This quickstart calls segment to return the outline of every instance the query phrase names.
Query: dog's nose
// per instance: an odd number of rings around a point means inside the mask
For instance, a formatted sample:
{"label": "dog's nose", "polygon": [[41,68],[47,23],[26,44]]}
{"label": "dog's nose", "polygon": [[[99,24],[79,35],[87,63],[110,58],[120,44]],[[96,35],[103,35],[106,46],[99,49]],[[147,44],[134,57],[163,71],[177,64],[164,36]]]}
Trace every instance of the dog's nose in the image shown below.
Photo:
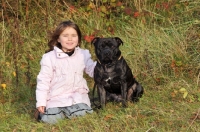
{"label": "dog's nose", "polygon": [[109,50],[108,52],[107,50],[105,53],[106,56],[109,56],[110,54]]}

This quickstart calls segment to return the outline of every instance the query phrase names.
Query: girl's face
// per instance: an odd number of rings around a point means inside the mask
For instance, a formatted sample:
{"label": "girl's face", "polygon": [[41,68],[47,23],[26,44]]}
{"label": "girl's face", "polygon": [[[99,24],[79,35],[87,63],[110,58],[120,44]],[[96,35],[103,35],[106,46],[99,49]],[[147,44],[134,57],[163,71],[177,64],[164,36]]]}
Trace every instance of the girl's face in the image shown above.
{"label": "girl's face", "polygon": [[60,43],[61,43],[62,49],[64,52],[69,52],[73,51],[78,44],[78,40],[79,40],[77,32],[74,28],[70,27],[67,27],[60,35],[57,41]]}

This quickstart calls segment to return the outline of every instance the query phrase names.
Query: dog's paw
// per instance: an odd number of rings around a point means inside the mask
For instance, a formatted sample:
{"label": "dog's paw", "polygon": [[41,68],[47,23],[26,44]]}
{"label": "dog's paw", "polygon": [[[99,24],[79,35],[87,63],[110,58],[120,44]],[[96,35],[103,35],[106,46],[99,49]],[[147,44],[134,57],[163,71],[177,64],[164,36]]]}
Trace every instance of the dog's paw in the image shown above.
{"label": "dog's paw", "polygon": [[127,101],[123,100],[122,101],[122,107],[127,108],[128,106]]}

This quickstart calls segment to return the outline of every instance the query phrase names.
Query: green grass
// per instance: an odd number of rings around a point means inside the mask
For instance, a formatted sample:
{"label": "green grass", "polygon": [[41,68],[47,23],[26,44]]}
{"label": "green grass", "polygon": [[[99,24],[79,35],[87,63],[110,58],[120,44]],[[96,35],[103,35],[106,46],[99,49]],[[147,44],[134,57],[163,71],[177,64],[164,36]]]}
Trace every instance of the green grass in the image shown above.
{"label": "green grass", "polygon": [[[75,2],[71,1],[68,3],[64,2],[40,1],[27,1],[23,0],[18,3],[8,0],[2,4],[3,10],[0,11],[2,15],[0,24],[1,30],[0,34],[1,38],[0,53],[0,84],[6,84],[6,88],[0,87],[0,131],[4,132],[11,131],[32,131],[47,132],[70,131],[77,132],[81,131],[90,132],[115,132],[113,131],[122,132],[190,132],[198,132],[200,129],[200,117],[199,113],[200,93],[200,31],[199,10],[200,2],[196,0],[192,1],[181,2],[177,0],[173,1],[167,1],[162,0],[152,1],[128,1],[123,3],[123,7],[116,7],[117,9],[110,12],[107,10],[107,16],[88,7],[89,3]],[[66,19],[70,19],[76,22],[80,27],[83,35],[82,47],[89,49],[92,54],[93,59],[95,59],[94,46],[84,40],[84,35],[91,35],[107,37],[114,36],[120,37],[124,43],[120,48],[124,57],[131,68],[134,75],[139,82],[141,82],[145,90],[144,94],[139,103],[129,103],[128,108],[122,108],[120,104],[108,103],[105,110],[95,110],[93,114],[89,114],[83,117],[64,120],[55,125],[51,125],[38,122],[33,118],[35,107],[35,99],[36,77],[40,69],[39,61],[47,48],[48,33],[53,30],[59,22]],[[92,90],[94,81],[86,75],[89,87]],[[158,4],[164,6],[166,1],[170,6],[168,9],[158,8]],[[132,14],[127,14],[122,11],[128,7],[132,8]],[[140,15],[136,18],[132,16],[135,11],[139,11]],[[75,12],[70,10],[70,4],[75,6]],[[92,92],[90,94],[92,99]]]}
{"label": "green grass", "polygon": [[17,102],[12,104],[6,103],[1,106],[1,124],[0,129],[4,131],[67,131],[104,131],[137,131],[135,132],[144,131],[173,131],[199,131],[199,120],[195,120],[192,124],[194,117],[191,119],[192,115],[199,107],[199,102],[189,102],[185,100],[179,99],[172,99],[170,95],[170,90],[166,90],[166,92],[162,92],[155,87],[151,91],[147,89],[145,94],[139,103],[135,104],[129,104],[129,108],[122,108],[117,104],[108,103],[106,110],[97,110],[92,114],[70,120],[66,119],[55,125],[50,125],[36,122],[33,118],[34,101],[32,102],[30,101],[26,103],[25,102],[21,103]]}

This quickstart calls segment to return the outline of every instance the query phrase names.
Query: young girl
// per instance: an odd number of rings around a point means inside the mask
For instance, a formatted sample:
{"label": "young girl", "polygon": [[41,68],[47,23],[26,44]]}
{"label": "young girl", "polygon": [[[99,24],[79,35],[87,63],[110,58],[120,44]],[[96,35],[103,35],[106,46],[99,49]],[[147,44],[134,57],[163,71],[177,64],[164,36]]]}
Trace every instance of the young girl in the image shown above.
{"label": "young girl", "polygon": [[43,56],[40,63],[41,65],[41,69],[37,77],[36,100],[37,101],[36,105],[38,112],[34,115],[41,119],[41,121],[49,123],[56,123],[60,119],[64,119],[65,117],[70,118],[77,116],[81,116],[87,113],[92,113],[91,105],[88,94],[89,90],[86,81],[83,77],[83,72],[87,73],[91,77],[93,77],[93,73],[96,63],[91,59],[91,55],[88,50],[80,49],[81,39],[81,32],[78,26],[74,23],[70,21],[65,21],[60,23],[52,35],[50,40],[48,44],[49,50]]}

